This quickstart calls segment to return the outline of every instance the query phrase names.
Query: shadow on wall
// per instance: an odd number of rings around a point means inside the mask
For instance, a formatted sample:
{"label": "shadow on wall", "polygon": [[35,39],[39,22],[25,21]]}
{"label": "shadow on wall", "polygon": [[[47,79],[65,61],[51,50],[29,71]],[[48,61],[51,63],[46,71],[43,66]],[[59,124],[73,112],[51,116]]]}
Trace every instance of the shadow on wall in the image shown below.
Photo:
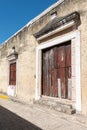
{"label": "shadow on wall", "polygon": [[1,106],[0,107],[0,130],[43,130],[33,124],[20,117],[13,113]]}

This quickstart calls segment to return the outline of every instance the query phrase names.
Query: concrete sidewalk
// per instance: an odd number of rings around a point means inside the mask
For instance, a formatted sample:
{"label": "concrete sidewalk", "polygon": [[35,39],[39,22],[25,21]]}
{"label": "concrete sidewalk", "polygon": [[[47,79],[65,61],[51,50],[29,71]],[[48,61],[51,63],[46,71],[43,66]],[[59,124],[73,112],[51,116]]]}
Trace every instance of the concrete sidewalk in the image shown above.
{"label": "concrete sidewalk", "polygon": [[87,118],[85,117],[83,117],[79,115],[69,115],[51,110],[47,108],[41,107],[34,105],[29,105],[16,102],[10,100],[0,99],[0,105],[14,113],[15,113],[21,117],[34,124],[39,127],[43,130],[87,130]]}

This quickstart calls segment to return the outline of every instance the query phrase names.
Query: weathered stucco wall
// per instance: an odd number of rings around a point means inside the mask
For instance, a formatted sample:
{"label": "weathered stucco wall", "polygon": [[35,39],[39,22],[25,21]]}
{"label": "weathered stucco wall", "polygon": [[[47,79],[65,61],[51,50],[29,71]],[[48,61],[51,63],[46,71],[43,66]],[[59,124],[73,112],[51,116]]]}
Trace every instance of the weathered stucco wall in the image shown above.
{"label": "weathered stucco wall", "polygon": [[58,17],[62,17],[75,11],[77,11],[80,13],[81,23],[81,24],[78,29],[81,33],[81,47],[80,45],[81,53],[81,87],[82,93],[81,91],[82,101],[82,110],[83,114],[87,114],[87,67],[86,69],[87,61],[87,35],[86,37],[87,31],[87,21],[86,23],[87,15],[87,0],[65,0],[64,2],[57,7],[51,10],[51,11],[44,15],[42,17],[35,21],[30,25],[25,27],[11,38],[0,47],[0,87],[0,91],[6,93],[9,82],[9,67],[7,57],[11,52],[12,51],[12,47],[15,46],[18,53],[17,68],[17,86],[16,93],[18,98],[25,101],[32,101],[35,97],[35,91],[36,81],[35,77],[36,73],[36,47],[38,44],[37,40],[36,40],[32,34],[36,33],[38,31],[42,28],[50,21],[51,17],[51,15],[50,15],[52,12],[57,10],[57,13]]}
{"label": "weathered stucco wall", "polygon": [[8,74],[7,76],[8,72],[8,63],[6,59],[7,58],[2,58],[4,59],[0,60],[0,72],[1,76],[0,77],[0,91],[3,93],[7,93],[8,79]]}
{"label": "weathered stucco wall", "polygon": [[35,63],[36,49],[36,44],[35,40],[33,36],[29,34],[29,32],[28,28],[24,28],[23,30],[16,35],[14,36],[1,46],[0,53],[1,51],[0,60],[0,74],[1,72],[0,81],[0,92],[7,93],[7,91],[9,83],[9,63],[7,57],[8,55],[12,53],[12,48],[14,45],[16,49],[14,49],[18,52],[17,67],[17,76],[16,83],[17,81],[16,90],[16,94],[17,98],[18,98],[23,101],[32,101],[35,96],[35,76],[36,72],[35,67]]}
{"label": "weathered stucco wall", "polygon": [[78,0],[80,1],[76,0],[71,1],[73,0],[65,0],[65,3],[62,4],[62,6],[60,6],[59,13],[58,12],[59,16],[67,15],[69,13],[76,11],[78,11],[80,14],[81,21],[81,25],[79,26],[78,30],[80,30],[81,34],[81,45],[80,47],[81,51],[80,49],[81,59],[80,57],[81,63],[81,67],[80,65],[81,71],[81,76],[80,74],[81,78],[81,94],[82,98],[81,96],[82,102],[82,113],[87,115],[87,67],[86,69],[87,61],[87,35],[86,37],[87,33],[87,21],[86,23],[87,15],[87,6],[85,6],[87,3],[87,1],[85,0]]}
{"label": "weathered stucco wall", "polygon": [[36,48],[34,39],[32,39],[32,36],[29,36],[28,45],[25,47],[23,47],[24,51],[25,52],[21,52],[19,55],[18,60],[18,64],[17,79],[17,87],[18,85],[17,90],[17,95],[20,97],[22,97],[22,100],[31,101],[34,99],[35,95],[35,78],[36,72],[35,68],[37,67],[35,67],[36,63],[35,65],[36,59]]}
{"label": "weathered stucco wall", "polygon": [[[54,9],[52,10],[57,10],[57,13],[58,17],[62,17],[67,15],[68,14],[73,13],[71,12],[78,11],[80,14],[81,24],[78,28],[79,32],[80,31],[81,36],[80,53],[81,56],[80,57],[81,62],[80,60],[81,64],[80,65],[81,73],[80,78],[81,76],[81,97],[82,103],[81,101],[82,105],[82,113],[87,115],[87,71],[86,67],[87,61],[87,36],[86,37],[87,31],[87,21],[86,23],[87,15],[87,6],[85,6],[87,3],[87,1],[85,0],[72,0],[74,1],[70,0],[65,0],[62,4]],[[40,22],[41,26],[40,24],[41,28],[40,26],[41,29],[44,25],[43,24],[44,22],[48,22],[50,18],[50,15],[52,11],[48,13],[45,17],[48,17],[48,19],[45,20],[47,21],[42,22],[42,25]],[[39,28],[38,24],[36,23],[37,28]]]}
{"label": "weathered stucco wall", "polygon": [[87,1],[85,0],[78,0],[80,1],[76,0],[71,1],[73,0],[66,0],[65,2],[67,3],[63,4],[61,9],[63,10],[64,8],[64,11],[60,11],[65,15],[69,12],[69,13],[74,11],[78,11],[80,14],[81,22],[81,26],[80,24],[79,29],[81,33],[81,45],[80,47],[81,51],[80,49],[81,55],[81,60],[80,58],[81,62],[81,67],[80,65],[81,71],[81,90],[82,90],[81,94],[82,98],[81,96],[82,100],[82,112],[85,114],[87,114],[87,67],[86,69],[87,61],[87,35],[86,37],[87,31],[87,21],[86,23],[87,15],[87,6],[85,6],[87,3]]}

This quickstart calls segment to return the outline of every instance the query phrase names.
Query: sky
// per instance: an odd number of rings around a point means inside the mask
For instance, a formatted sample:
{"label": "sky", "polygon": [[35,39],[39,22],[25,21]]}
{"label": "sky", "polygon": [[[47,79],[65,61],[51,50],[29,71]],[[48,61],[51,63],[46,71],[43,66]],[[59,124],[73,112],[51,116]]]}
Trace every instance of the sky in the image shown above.
{"label": "sky", "polygon": [[24,26],[32,19],[34,18],[46,9],[51,5],[58,1],[59,0],[0,0],[0,44],[2,43],[10,37]]}

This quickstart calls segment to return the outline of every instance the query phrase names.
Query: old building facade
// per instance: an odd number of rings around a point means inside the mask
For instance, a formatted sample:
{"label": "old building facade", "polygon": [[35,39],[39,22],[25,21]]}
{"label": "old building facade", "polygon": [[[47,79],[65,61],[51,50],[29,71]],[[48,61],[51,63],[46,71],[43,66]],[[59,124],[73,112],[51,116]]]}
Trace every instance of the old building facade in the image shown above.
{"label": "old building facade", "polygon": [[57,2],[28,23],[28,24],[16,33],[10,38],[1,45],[0,48],[0,91],[2,93],[7,93],[11,97],[16,98],[22,101],[31,102],[36,101],[34,100],[39,100],[43,97],[53,99],[65,104],[71,104],[76,111],[81,113],[87,115],[87,71],[86,67],[87,61],[87,35],[86,37],[87,30],[87,24],[86,20],[87,16],[87,8],[85,5],[87,4],[86,0],[60,0]]}

